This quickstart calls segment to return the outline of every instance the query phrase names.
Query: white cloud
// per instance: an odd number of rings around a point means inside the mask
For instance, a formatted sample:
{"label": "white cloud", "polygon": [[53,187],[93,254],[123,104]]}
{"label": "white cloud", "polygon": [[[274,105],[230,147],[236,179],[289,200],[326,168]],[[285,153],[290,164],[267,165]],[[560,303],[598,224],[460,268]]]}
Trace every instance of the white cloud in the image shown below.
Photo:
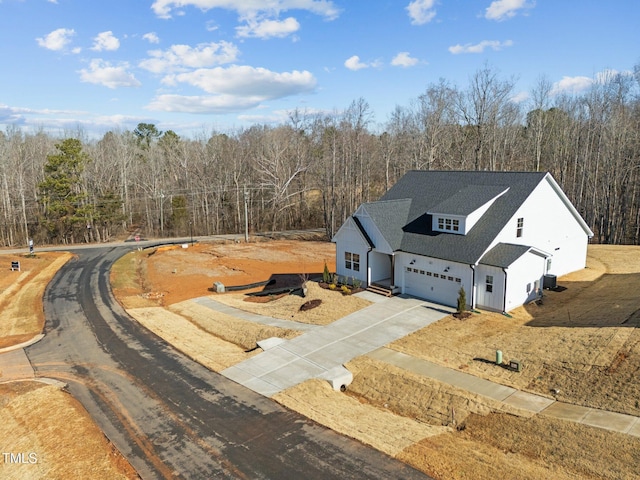
{"label": "white cloud", "polygon": [[371,65],[360,61],[360,57],[356,55],[353,55],[353,56],[347,59],[344,63],[345,67],[351,70],[355,71],[366,68],[370,67]]}
{"label": "white cloud", "polygon": [[434,8],[435,0],[413,0],[406,8],[411,19],[411,23],[414,25],[422,25],[428,23],[435,17],[436,13]]}
{"label": "white cloud", "polygon": [[247,38],[252,37],[265,39],[273,37],[277,37],[280,38],[285,37],[299,30],[300,26],[299,22],[293,17],[289,17],[284,20],[255,20],[249,19],[246,25],[240,26],[236,28],[238,37]]}
{"label": "white cloud", "polygon": [[91,49],[95,51],[101,51],[105,50],[112,51],[118,50],[120,46],[120,40],[113,35],[112,31],[106,31],[98,34],[94,39],[94,44]]}
{"label": "white cloud", "polygon": [[512,96],[510,99],[511,102],[518,104],[522,103],[526,101],[530,98],[530,96],[529,92],[523,91],[521,91]]}
{"label": "white cloud", "polygon": [[154,111],[175,112],[202,114],[218,114],[235,112],[257,107],[263,99],[260,97],[239,97],[231,95],[191,96],[175,95],[166,94],[157,96],[150,104],[144,108]]}
{"label": "white cloud", "polygon": [[593,78],[582,76],[568,77],[570,76],[565,76],[559,81],[554,83],[550,94],[555,95],[565,93],[579,93],[588,89],[594,84]]}
{"label": "white cloud", "polygon": [[506,47],[509,47],[513,45],[513,41],[507,40],[503,42],[496,41],[485,40],[477,44],[469,44],[461,45],[459,44],[448,48],[449,52],[453,54],[472,53],[483,53],[486,48],[490,48],[494,50],[494,51],[498,51]]}
{"label": "white cloud", "polygon": [[142,38],[148,41],[149,43],[156,44],[160,43],[160,39],[159,38],[155,32],[151,32],[144,34]]}
{"label": "white cloud", "polygon": [[167,50],[153,50],[149,52],[150,58],[140,62],[139,66],[154,73],[166,73],[178,71],[183,71],[188,68],[201,68],[230,63],[236,60],[239,52],[237,47],[233,43],[222,41],[219,43],[208,43],[200,44],[195,47],[187,45],[173,45]]}
{"label": "white cloud", "polygon": [[105,86],[112,89],[120,87],[138,87],[142,85],[134,76],[126,70],[130,67],[127,63],[123,63],[118,66],[114,66],[107,62],[100,59],[94,59],[90,62],[89,69],[83,69],[79,71],[80,75],[81,81]]}
{"label": "white cloud", "polygon": [[71,41],[71,37],[75,36],[75,30],[71,29],[61,28],[53,31],[44,37],[36,38],[38,45],[44,48],[55,51],[62,51]]}
{"label": "white cloud", "polygon": [[520,9],[533,8],[535,3],[528,4],[526,0],[494,0],[486,10],[485,13],[485,18],[499,21],[514,17]]}
{"label": "white cloud", "polygon": [[408,67],[416,65],[419,61],[418,59],[410,56],[409,52],[400,52],[391,60],[391,65],[395,66]]}
{"label": "white cloud", "polygon": [[173,10],[178,8],[192,6],[200,9],[206,11],[211,9],[218,8],[235,11],[243,18],[255,16],[260,13],[267,14],[277,17],[280,12],[296,9],[308,11],[326,18],[330,20],[337,18],[340,12],[331,0],[271,0],[267,1],[263,0],[155,0],[151,8],[158,17],[165,18],[170,18]]}
{"label": "white cloud", "polygon": [[279,98],[312,91],[316,88],[316,80],[309,71],[297,71],[278,73],[266,69],[247,66],[238,66],[234,65],[226,68],[220,67],[209,69],[199,69],[192,72],[174,75],[167,77],[167,83],[185,83],[199,88],[208,93],[219,95],[230,95],[245,98],[259,99],[259,101]]}

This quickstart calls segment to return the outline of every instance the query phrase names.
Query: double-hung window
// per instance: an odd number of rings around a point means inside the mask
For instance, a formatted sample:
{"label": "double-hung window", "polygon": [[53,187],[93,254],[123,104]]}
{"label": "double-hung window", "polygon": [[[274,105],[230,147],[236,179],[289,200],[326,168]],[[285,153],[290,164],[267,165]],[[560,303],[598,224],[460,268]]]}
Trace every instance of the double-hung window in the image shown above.
{"label": "double-hung window", "polygon": [[523,233],[524,218],[518,218],[517,221],[517,229],[516,234],[518,238],[522,237]]}
{"label": "double-hung window", "polygon": [[351,270],[356,271],[360,271],[360,261],[359,254],[349,252],[345,252],[345,268]]}
{"label": "double-hung window", "polygon": [[494,280],[492,275],[487,275],[486,278],[486,292],[488,293],[492,293],[493,291],[493,284]]}

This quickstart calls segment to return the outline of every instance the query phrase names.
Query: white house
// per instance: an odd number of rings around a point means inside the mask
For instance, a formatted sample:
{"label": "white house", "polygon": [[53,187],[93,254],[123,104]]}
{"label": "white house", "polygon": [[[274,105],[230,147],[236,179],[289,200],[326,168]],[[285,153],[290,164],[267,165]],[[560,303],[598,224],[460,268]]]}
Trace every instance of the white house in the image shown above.
{"label": "white house", "polygon": [[555,277],[585,268],[588,239],[594,235],[551,175],[543,172],[412,171],[402,177],[379,201],[363,204],[346,221],[331,240],[336,243],[338,276],[360,279],[364,285],[383,286],[394,292],[404,293],[450,306],[456,306],[460,286],[464,288],[469,306],[505,312],[534,300],[546,281],[552,283]]}

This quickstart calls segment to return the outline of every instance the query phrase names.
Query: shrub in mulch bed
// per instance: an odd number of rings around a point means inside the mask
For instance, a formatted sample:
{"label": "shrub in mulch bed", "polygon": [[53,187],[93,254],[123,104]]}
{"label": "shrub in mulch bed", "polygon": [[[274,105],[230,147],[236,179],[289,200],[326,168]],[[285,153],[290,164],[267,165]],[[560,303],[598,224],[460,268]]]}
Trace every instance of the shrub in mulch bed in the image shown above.
{"label": "shrub in mulch bed", "polygon": [[[318,282],[318,284],[321,288],[331,290],[342,293],[344,295],[348,295],[364,291],[364,288],[353,288],[352,286],[344,284],[338,284],[333,288],[330,287],[331,284],[323,282]],[[341,288],[346,285],[350,293],[347,293]]]}
{"label": "shrub in mulch bed", "polygon": [[242,301],[253,303],[268,303],[279,299],[290,294],[288,293],[283,293],[276,295],[254,296],[248,296]]}
{"label": "shrub in mulch bed", "polygon": [[299,311],[307,311],[317,307],[322,303],[322,299],[315,299],[306,302],[300,306]]}

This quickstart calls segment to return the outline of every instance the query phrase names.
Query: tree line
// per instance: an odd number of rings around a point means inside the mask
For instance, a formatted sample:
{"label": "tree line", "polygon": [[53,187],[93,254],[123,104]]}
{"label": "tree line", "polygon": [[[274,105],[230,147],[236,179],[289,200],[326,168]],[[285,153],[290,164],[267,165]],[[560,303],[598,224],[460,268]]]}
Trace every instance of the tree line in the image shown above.
{"label": "tree line", "polygon": [[297,110],[290,112],[288,120],[278,125],[255,125],[232,132],[204,134],[185,139],[172,130],[162,132],[153,124],[140,123],[133,131],[109,131],[99,139],[89,140],[81,130],[56,139],[45,132],[26,133],[13,126],[0,134],[0,245],[24,246],[31,237],[38,244],[106,241],[138,234],[145,236],[181,236],[244,232],[246,208],[250,232],[323,227],[330,238],[361,202],[374,201],[410,169],[532,171],[550,171],[594,232],[595,243],[640,244],[640,64],[633,74],[610,73],[601,76],[583,94],[555,94],[552,83],[542,76],[529,94],[528,102],[513,102],[515,82],[486,65],[471,75],[467,86],[460,88],[443,79],[428,85],[423,93],[405,106],[397,106],[385,123],[375,125],[373,112],[365,99],[357,99],[341,112],[309,115]]}

